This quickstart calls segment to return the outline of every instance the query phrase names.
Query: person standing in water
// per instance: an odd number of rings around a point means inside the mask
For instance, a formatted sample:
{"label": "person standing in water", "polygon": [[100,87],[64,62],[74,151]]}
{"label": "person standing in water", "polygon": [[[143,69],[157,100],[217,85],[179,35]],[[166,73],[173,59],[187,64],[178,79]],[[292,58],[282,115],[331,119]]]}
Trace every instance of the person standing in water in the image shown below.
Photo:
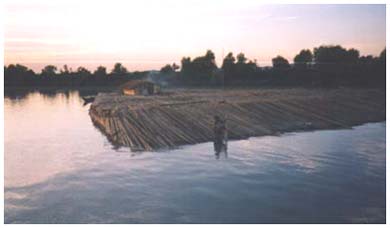
{"label": "person standing in water", "polygon": [[216,115],[215,117],[214,115],[214,148],[217,159],[219,156],[220,152],[224,152],[226,157],[227,157],[227,135],[226,120],[223,119]]}

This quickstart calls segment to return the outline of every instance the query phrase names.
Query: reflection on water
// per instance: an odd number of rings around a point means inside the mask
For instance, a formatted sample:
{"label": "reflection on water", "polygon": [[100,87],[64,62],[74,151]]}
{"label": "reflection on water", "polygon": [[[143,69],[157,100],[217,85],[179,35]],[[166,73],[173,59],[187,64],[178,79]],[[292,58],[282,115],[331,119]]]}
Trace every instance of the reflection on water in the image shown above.
{"label": "reflection on water", "polygon": [[385,123],[368,124],[349,130],[320,131],[261,137],[229,142],[229,157],[222,152],[217,160],[212,142],[179,148],[175,150],[152,153],[131,153],[126,147],[115,150],[102,134],[94,127],[88,115],[89,105],[84,107],[78,92],[56,93],[49,96],[39,93],[30,93],[21,98],[5,98],[5,223],[12,223],[368,223],[385,223]]}
{"label": "reflection on water", "polygon": [[215,152],[215,155],[216,159],[220,159],[221,156],[225,157],[223,158],[228,158],[228,155],[227,148],[225,149],[223,149]]}

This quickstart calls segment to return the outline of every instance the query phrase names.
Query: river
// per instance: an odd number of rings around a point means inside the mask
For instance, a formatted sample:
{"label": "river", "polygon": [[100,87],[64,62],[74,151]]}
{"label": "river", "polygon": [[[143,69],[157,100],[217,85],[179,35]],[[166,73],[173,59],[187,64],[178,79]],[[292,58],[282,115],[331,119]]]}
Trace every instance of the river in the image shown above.
{"label": "river", "polygon": [[253,137],[247,140],[231,141],[227,153],[215,156],[212,143],[183,146],[174,150],[154,152],[133,153],[127,148],[115,148],[92,123],[88,113],[89,105],[84,106],[79,91],[49,93],[32,92],[19,95],[6,96],[4,104],[5,116],[5,223],[385,223],[386,207],[386,122],[372,123],[341,130],[326,130],[283,134],[279,136]]}

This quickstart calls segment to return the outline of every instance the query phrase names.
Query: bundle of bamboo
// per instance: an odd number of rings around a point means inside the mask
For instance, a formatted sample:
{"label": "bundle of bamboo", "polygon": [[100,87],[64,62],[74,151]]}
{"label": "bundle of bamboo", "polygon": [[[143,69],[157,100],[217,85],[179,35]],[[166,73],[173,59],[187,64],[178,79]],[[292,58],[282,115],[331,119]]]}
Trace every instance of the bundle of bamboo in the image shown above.
{"label": "bundle of bamboo", "polygon": [[102,93],[97,96],[90,109],[90,115],[94,123],[106,134],[110,141],[117,145],[130,147],[133,151],[142,150],[150,151],[162,148],[171,148],[181,145],[205,142],[213,140],[213,119],[215,115],[224,116],[227,121],[229,139],[243,139],[253,136],[272,135],[284,132],[319,129],[340,128],[346,128],[367,122],[383,121],[386,117],[386,95],[384,90],[376,89],[329,89],[325,90],[295,89],[266,89],[258,90],[247,89],[243,90],[195,90],[183,91],[177,90],[170,93],[153,96],[124,96],[113,93]]}

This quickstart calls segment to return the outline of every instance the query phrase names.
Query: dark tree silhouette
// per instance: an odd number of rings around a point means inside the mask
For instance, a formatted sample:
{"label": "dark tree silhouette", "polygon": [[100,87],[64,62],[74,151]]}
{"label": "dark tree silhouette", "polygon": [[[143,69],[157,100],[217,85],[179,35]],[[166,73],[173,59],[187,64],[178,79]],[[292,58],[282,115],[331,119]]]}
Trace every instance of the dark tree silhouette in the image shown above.
{"label": "dark tree silhouette", "polygon": [[174,72],[174,71],[171,65],[169,64],[166,65],[160,69],[160,72],[166,74],[168,74]]}
{"label": "dark tree silhouette", "polygon": [[167,63],[164,67],[163,66],[160,70],[161,73],[166,74],[170,74],[176,72],[177,69],[178,71],[179,67],[179,66],[174,63],[172,65],[168,64]]}
{"label": "dark tree silhouette", "polygon": [[114,67],[112,71],[112,73],[118,75],[122,75],[128,73],[128,70],[120,63],[116,63],[114,66]]}
{"label": "dark tree silhouette", "polygon": [[53,65],[49,65],[45,66],[42,70],[42,75],[49,76],[55,76],[57,71],[57,67]]}
{"label": "dark tree silhouette", "polygon": [[224,69],[224,71],[228,71],[234,66],[236,59],[235,61],[235,57],[234,57],[232,52],[229,52],[231,53],[227,53],[229,54],[224,58],[222,66],[222,69]]}
{"label": "dark tree silhouette", "polygon": [[[151,71],[139,72],[130,72],[120,63],[116,63],[111,73],[107,73],[106,67],[100,66],[92,73],[84,67],[79,67],[75,73],[65,64],[59,74],[55,65],[49,65],[43,68],[41,73],[36,74],[27,67],[20,64],[11,64],[4,67],[4,86],[9,87],[15,87],[19,86],[40,88],[45,86],[56,87],[109,86],[118,86],[129,80],[150,78],[165,85],[203,85],[207,86],[236,85],[295,85],[318,86],[337,86],[341,85],[366,86],[384,86],[386,81],[386,48],[377,56],[360,56],[359,51],[355,49],[346,49],[340,46],[320,46],[314,48],[313,55],[310,50],[304,49],[294,57],[294,67],[289,67],[289,63],[285,58],[278,56],[272,59],[273,67],[258,67],[255,60],[248,60],[244,53],[240,53],[235,57],[232,52],[225,56],[220,70],[216,65],[214,53],[209,49],[203,56],[193,58],[185,57],[181,60],[181,71],[175,72],[180,68],[175,64],[168,64],[161,68],[160,72]],[[315,63],[309,68],[305,67],[301,68],[297,67],[301,64],[307,64],[311,62]]]}
{"label": "dark tree silhouette", "polygon": [[357,63],[359,59],[359,51],[355,49],[350,49],[348,50],[338,45],[334,46],[330,45],[332,46],[321,46],[317,48],[314,48],[314,59],[316,64],[344,64]]}
{"label": "dark tree silhouette", "polygon": [[70,72],[68,67],[66,64],[62,67],[64,68],[60,70],[60,73],[63,75],[68,75]]}
{"label": "dark tree silhouette", "polygon": [[272,63],[274,68],[277,69],[286,69],[290,67],[288,60],[283,57],[279,55],[278,56],[272,59]]}
{"label": "dark tree silhouette", "polygon": [[82,76],[87,76],[91,74],[91,72],[89,70],[85,68],[80,66],[80,67],[77,68],[77,73]]}
{"label": "dark tree silhouette", "polygon": [[19,84],[32,83],[35,75],[33,71],[27,68],[27,67],[20,64],[11,64],[7,67],[4,67],[4,76],[5,76],[4,80],[5,85],[14,84]]}
{"label": "dark tree silhouette", "polygon": [[247,58],[246,58],[244,53],[239,53],[237,56],[237,64],[246,64],[247,60]]}
{"label": "dark tree silhouette", "polygon": [[191,58],[189,57],[183,57],[181,61],[181,66],[182,64],[181,69],[182,71],[186,71],[190,68],[191,64]]}
{"label": "dark tree silhouette", "polygon": [[359,63],[362,64],[366,65],[370,64],[374,64],[375,60],[375,58],[371,55],[366,55],[368,56],[363,56],[359,57]]}
{"label": "dark tree silhouette", "polygon": [[237,75],[234,77],[242,81],[246,81],[250,79],[256,71],[257,67],[257,66],[256,62],[251,60],[248,63],[248,59],[246,58],[244,53],[239,53],[237,56],[237,61],[235,65],[235,74]]}
{"label": "dark tree silhouette", "polygon": [[98,66],[96,70],[94,71],[94,75],[100,77],[106,76],[107,74],[106,67],[102,66]]}
{"label": "dark tree silhouette", "polygon": [[352,48],[347,51],[346,58],[346,62],[349,63],[357,63],[359,59],[360,54],[358,50]]}
{"label": "dark tree silhouette", "polygon": [[204,83],[211,80],[212,76],[214,72],[217,68],[215,61],[215,57],[214,53],[210,50],[207,50],[206,54],[204,56],[196,57],[192,62],[190,57],[184,57],[181,62],[182,63],[181,70],[181,74],[183,78],[186,82],[198,84],[199,83]]}
{"label": "dark tree silhouette", "polygon": [[202,57],[198,57],[193,60],[193,63],[196,69],[197,69],[204,73],[211,73],[217,68],[215,60],[215,56],[213,52],[211,50],[207,50],[206,54]]}
{"label": "dark tree silhouette", "polygon": [[308,64],[310,64],[313,60],[313,56],[312,52],[308,49],[304,49],[300,51],[300,53],[295,56],[294,61],[294,65],[298,67],[301,67],[306,68]]}
{"label": "dark tree silhouette", "polygon": [[232,52],[231,52],[224,58],[222,66],[224,76],[224,80],[228,81],[226,82],[232,81],[235,73],[235,62],[236,60]]}
{"label": "dark tree silhouette", "polygon": [[27,73],[29,69],[25,66],[19,64],[13,65],[15,64],[11,64],[6,68],[5,72],[9,73],[7,74],[17,75],[21,75]]}
{"label": "dark tree silhouette", "polygon": [[172,66],[173,70],[176,71],[181,68],[180,67],[180,66],[175,63],[173,63]]}
{"label": "dark tree silhouette", "polygon": [[255,77],[256,72],[258,67],[257,66],[256,61],[248,60],[244,53],[239,53],[235,59],[232,52],[231,54],[231,52],[224,58],[223,62],[222,67],[224,75],[225,81],[228,84],[230,84],[247,83],[251,78]]}
{"label": "dark tree silhouette", "polygon": [[385,49],[380,53],[379,57],[379,61],[384,64],[386,64],[386,49]]}

